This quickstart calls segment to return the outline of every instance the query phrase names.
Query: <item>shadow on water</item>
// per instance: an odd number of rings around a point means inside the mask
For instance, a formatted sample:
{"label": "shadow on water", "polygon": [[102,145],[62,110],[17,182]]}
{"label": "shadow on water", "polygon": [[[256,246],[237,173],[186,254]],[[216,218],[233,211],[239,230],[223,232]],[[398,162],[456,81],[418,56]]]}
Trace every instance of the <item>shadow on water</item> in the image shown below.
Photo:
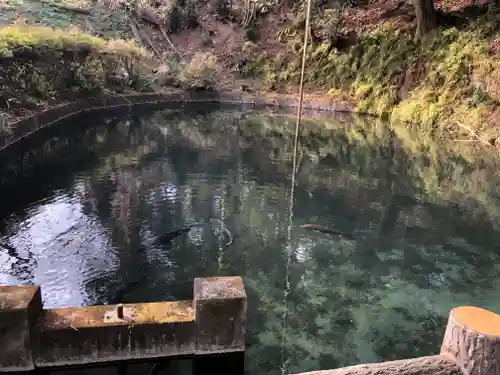
{"label": "shadow on water", "polygon": [[[1,158],[0,240],[16,249],[19,256],[0,250],[0,283],[41,283],[45,306],[64,306],[192,298],[192,278],[217,275],[243,275],[248,295],[248,329],[245,371],[249,374],[279,374],[338,367],[361,362],[387,360],[437,353],[450,307],[469,303],[500,312],[499,299],[499,208],[496,169],[481,161],[474,166],[459,158],[444,159],[429,149],[411,153],[402,132],[370,119],[332,118],[306,122],[301,135],[292,223],[289,217],[294,121],[286,116],[233,113],[213,108],[182,113],[167,111],[115,118],[88,119],[59,127],[57,137],[50,132],[23,143]],[[354,240],[302,229],[305,223],[318,223],[356,236]],[[162,233],[198,223],[188,232],[166,244],[153,241]],[[168,367],[168,373],[191,373],[190,361]],[[149,365],[130,366],[129,373],[148,373]],[[291,287],[284,301],[287,276]],[[234,238],[229,247],[226,227]],[[287,238],[288,225],[292,225],[291,238]],[[19,258],[31,260],[20,264]]]}

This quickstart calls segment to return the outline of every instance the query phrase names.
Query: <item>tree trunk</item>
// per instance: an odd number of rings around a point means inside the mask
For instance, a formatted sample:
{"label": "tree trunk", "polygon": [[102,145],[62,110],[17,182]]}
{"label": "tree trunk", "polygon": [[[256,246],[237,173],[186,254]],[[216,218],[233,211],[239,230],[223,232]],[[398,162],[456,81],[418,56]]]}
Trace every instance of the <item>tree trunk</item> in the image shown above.
{"label": "tree trunk", "polygon": [[453,309],[450,313],[447,327],[445,333],[441,350],[441,355],[447,355],[455,360],[458,365],[464,370],[464,374],[469,375],[496,375],[500,374],[500,316],[492,312],[476,307],[464,306]]}
{"label": "tree trunk", "polygon": [[419,39],[434,28],[436,25],[436,12],[434,6],[433,0],[412,0],[415,10],[417,23],[416,36],[415,34],[416,39]]}

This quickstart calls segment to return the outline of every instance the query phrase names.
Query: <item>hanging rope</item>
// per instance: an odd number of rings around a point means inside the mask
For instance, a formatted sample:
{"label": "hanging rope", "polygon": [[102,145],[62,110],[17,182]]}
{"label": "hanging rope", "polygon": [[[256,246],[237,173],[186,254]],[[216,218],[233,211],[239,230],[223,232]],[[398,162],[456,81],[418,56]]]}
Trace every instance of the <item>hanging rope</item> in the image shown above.
{"label": "hanging rope", "polygon": [[302,61],[299,94],[299,101],[297,109],[294,145],[292,179],[290,192],[289,211],[289,217],[287,231],[287,257],[285,277],[285,287],[283,305],[283,323],[281,347],[281,374],[286,375],[288,367],[289,360],[286,356],[285,349],[286,341],[288,310],[287,302],[291,287],[289,279],[289,267],[291,259],[291,235],[293,215],[293,207],[295,187],[295,178],[297,166],[298,141],[299,129],[301,121],[303,101],[304,91],[304,84],[305,66],[307,58],[308,37],[310,26],[310,17],[312,0],[307,0],[306,19],[304,37]]}

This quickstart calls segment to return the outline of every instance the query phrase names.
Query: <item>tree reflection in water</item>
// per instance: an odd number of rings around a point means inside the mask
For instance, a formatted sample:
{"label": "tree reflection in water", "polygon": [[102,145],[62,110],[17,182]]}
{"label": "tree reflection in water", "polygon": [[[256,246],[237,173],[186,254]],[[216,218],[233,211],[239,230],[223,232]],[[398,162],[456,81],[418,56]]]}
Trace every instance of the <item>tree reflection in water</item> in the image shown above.
{"label": "tree reflection in water", "polygon": [[[293,144],[293,120],[284,115],[244,114],[207,108],[183,114],[167,111],[130,116],[94,127],[76,123],[58,128],[58,139],[37,137],[2,157],[1,239],[32,258],[33,262],[17,262],[6,252],[0,252],[0,283],[41,283],[46,307],[106,303],[119,293],[129,302],[192,298],[193,277],[220,275],[243,275],[249,297],[246,373],[278,375],[284,358],[289,373],[437,353],[449,309],[458,304],[473,304],[500,312],[497,295],[500,291],[498,262],[499,220],[494,159],[472,165],[460,158],[447,158],[428,142],[422,147],[414,147],[417,139],[395,126],[391,129],[372,119],[334,118],[305,122],[301,135],[289,263],[286,244]],[[173,241],[171,246],[159,245],[137,252],[139,245],[159,234],[196,222],[206,222]],[[303,230],[300,225],[310,222],[322,223],[356,235],[356,241]],[[287,324],[283,327],[285,277],[288,265],[290,292],[286,302]],[[235,237],[230,247],[218,221],[210,218],[220,218]],[[168,370],[173,373],[190,373],[189,362],[180,362]],[[123,294],[119,288],[145,274],[143,282]],[[131,366],[129,373],[145,373],[148,365]]]}

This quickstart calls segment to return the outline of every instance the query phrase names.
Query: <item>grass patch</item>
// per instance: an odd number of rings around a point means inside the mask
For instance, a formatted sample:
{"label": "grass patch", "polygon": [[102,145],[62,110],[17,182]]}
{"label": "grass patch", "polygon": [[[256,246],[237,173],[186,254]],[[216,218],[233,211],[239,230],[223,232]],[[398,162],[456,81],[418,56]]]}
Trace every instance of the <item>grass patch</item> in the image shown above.
{"label": "grass patch", "polygon": [[[10,58],[16,55],[21,55],[26,54],[29,49],[36,53],[42,53],[53,50],[77,51],[78,49],[83,50],[90,54],[98,53],[99,54],[104,53],[107,49],[109,44],[106,40],[92,36],[77,29],[65,30],[59,30],[46,27],[33,27],[25,25],[16,25],[0,29],[0,58]],[[123,42],[122,47],[126,46],[121,52],[127,55],[142,55],[142,50],[130,43]]]}
{"label": "grass patch", "polygon": [[[132,35],[129,29],[127,16],[123,8],[119,7],[111,7],[105,2],[101,1],[77,0],[0,0],[0,23],[10,24],[13,23],[22,23],[30,25],[51,27],[65,29],[71,27],[76,27],[90,34],[96,34],[107,39],[114,38],[130,38]],[[68,5],[85,8],[89,10],[89,14],[81,14],[60,9],[55,5]]]}
{"label": "grass patch", "polygon": [[55,101],[74,99],[84,96],[100,95],[107,90],[124,91],[130,89],[142,91],[146,88],[140,83],[141,70],[148,58],[147,52],[129,40],[107,40],[87,34],[75,28],[63,31],[50,28],[24,25],[14,25],[0,29],[0,101],[0,109],[13,112],[40,108]]}

